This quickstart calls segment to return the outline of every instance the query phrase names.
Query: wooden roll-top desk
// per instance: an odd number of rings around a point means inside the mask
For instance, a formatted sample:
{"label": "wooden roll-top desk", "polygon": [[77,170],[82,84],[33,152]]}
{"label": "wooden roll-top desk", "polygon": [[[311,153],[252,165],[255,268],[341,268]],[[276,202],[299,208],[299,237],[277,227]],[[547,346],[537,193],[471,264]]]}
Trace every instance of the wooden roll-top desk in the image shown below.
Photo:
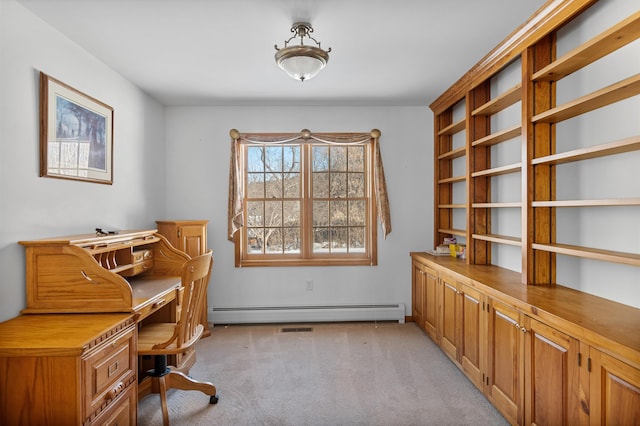
{"label": "wooden roll-top desk", "polygon": [[[18,242],[26,248],[26,307],[19,317],[0,323],[0,424],[135,424],[137,412],[137,378],[146,365],[138,365],[136,327],[140,322],[173,321],[180,315],[181,266],[190,256],[172,246],[157,230],[143,230],[104,235],[89,234]],[[195,351],[189,351],[169,361],[186,374],[195,361]]]}

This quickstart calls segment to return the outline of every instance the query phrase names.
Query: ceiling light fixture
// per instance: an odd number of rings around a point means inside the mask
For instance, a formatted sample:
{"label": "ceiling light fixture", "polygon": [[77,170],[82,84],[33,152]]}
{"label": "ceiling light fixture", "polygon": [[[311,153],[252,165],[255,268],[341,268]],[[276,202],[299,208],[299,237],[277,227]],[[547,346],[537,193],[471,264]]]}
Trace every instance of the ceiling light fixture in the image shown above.
{"label": "ceiling light fixture", "polygon": [[[326,51],[321,48],[321,44],[309,34],[314,31],[310,23],[300,22],[294,24],[291,28],[291,32],[295,34],[284,42],[284,48],[278,48],[277,44],[274,46],[276,50],[275,59],[279,67],[285,71],[289,76],[302,82],[312,78],[321,70],[325,67],[329,59],[330,48]],[[317,46],[303,44],[305,38],[312,40]],[[299,38],[300,44],[289,46],[290,41]]]}

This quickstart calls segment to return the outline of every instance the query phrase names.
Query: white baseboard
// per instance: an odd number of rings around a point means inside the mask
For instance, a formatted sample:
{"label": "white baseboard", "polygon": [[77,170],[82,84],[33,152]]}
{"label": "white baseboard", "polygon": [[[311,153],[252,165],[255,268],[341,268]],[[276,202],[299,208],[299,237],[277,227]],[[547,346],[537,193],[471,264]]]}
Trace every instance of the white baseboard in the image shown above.
{"label": "white baseboard", "polygon": [[269,323],[316,322],[377,321],[397,321],[401,323],[405,323],[405,304],[385,304],[383,305],[346,305],[322,306],[263,307],[211,308],[207,318],[214,324]]}

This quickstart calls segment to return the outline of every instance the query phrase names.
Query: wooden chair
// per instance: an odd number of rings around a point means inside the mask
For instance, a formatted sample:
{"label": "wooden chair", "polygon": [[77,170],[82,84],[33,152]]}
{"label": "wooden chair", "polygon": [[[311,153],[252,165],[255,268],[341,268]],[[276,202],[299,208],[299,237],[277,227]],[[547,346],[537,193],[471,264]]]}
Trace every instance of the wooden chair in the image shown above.
{"label": "wooden chair", "polygon": [[180,354],[192,348],[202,335],[204,328],[201,322],[203,302],[208,284],[213,263],[212,252],[210,251],[183,263],[181,280],[182,284],[181,290],[182,296],[178,299],[180,310],[178,321],[174,323],[152,323],[141,326],[138,335],[138,352],[139,356],[150,355],[154,357],[154,369],[139,383],[139,396],[143,397],[151,393],[159,393],[162,407],[164,425],[169,425],[166,390],[173,388],[184,390],[197,390],[210,396],[210,404],[218,403],[216,388],[212,383],[197,381],[167,366],[167,356]]}

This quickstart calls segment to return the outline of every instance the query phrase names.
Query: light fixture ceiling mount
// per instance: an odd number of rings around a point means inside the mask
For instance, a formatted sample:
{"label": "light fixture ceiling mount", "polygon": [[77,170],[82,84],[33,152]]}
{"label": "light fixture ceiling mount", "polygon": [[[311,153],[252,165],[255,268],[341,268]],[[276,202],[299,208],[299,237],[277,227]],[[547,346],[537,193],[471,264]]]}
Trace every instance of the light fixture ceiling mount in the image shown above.
{"label": "light fixture ceiling mount", "polygon": [[[295,34],[284,42],[284,48],[278,48],[277,44],[274,46],[276,50],[275,59],[278,66],[286,72],[291,77],[302,82],[312,78],[321,70],[325,67],[329,59],[329,53],[332,49],[323,50],[320,43],[310,35],[314,31],[311,25],[305,22],[297,22],[291,28],[291,32]],[[316,46],[303,44],[305,38],[314,42]],[[300,44],[288,45],[294,39],[299,39]]]}

